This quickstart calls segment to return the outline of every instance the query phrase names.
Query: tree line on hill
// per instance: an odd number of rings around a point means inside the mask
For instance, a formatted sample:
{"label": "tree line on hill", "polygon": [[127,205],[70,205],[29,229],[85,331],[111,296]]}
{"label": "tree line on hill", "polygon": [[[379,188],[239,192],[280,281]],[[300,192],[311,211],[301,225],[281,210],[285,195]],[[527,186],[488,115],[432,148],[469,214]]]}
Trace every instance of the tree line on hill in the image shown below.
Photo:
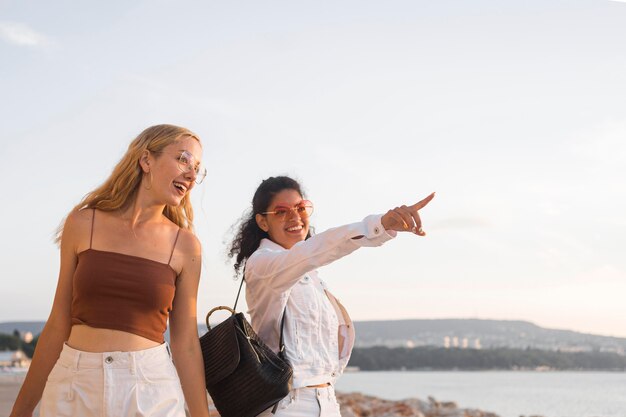
{"label": "tree line on hill", "polygon": [[371,347],[369,348],[355,348],[352,354],[349,365],[358,367],[362,370],[424,370],[428,369],[439,370],[491,370],[495,369],[506,370],[531,369],[545,368],[559,370],[626,370],[626,356],[622,356],[615,353],[603,352],[566,352],[531,349],[517,349],[503,348],[479,350],[454,348],[450,349],[435,347],[403,348]]}
{"label": "tree line on hill", "polygon": [[[626,356],[608,352],[565,352],[534,349],[516,349],[508,348],[486,349],[469,349],[430,347],[406,348],[393,348],[377,346],[366,348],[354,348],[349,365],[358,367],[362,370],[374,371],[385,370],[449,370],[453,369],[464,370],[509,370],[546,368],[558,370],[611,370],[626,371]],[[32,358],[39,335],[28,343],[21,339],[17,330],[12,334],[0,333],[0,350],[22,350],[28,357]]]}
{"label": "tree line on hill", "polygon": [[19,331],[15,330],[12,334],[8,334],[0,333],[0,351],[7,350],[15,351],[17,350],[21,350],[30,358],[32,358],[35,348],[39,336],[36,336],[32,341],[28,343],[21,339]]}

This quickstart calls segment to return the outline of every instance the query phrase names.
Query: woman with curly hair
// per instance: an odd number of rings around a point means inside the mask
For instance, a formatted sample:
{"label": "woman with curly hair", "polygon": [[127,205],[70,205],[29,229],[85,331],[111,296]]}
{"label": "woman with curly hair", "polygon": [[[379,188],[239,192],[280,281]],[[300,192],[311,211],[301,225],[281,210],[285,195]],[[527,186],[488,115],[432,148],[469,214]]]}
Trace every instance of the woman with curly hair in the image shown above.
{"label": "woman with curly hair", "polygon": [[[380,246],[395,236],[397,232],[412,232],[419,236],[425,236],[418,211],[429,203],[434,194],[411,206],[396,207],[385,214],[368,216],[363,221],[337,227],[312,236],[309,222],[314,204],[305,199],[298,182],[288,177],[281,176],[265,179],[255,192],[249,214],[242,219],[235,237],[230,246],[229,256],[235,258],[235,272],[242,273],[246,283],[246,298],[253,328],[269,347],[278,352],[282,318],[284,314],[284,337],[285,355],[293,368],[293,390],[276,406],[277,417],[341,416],[334,392],[334,384],[348,362],[354,342],[354,329],[346,310],[330,292],[326,283],[320,277],[316,269],[353,252],[359,248]],[[260,416],[273,415],[271,407]]]}

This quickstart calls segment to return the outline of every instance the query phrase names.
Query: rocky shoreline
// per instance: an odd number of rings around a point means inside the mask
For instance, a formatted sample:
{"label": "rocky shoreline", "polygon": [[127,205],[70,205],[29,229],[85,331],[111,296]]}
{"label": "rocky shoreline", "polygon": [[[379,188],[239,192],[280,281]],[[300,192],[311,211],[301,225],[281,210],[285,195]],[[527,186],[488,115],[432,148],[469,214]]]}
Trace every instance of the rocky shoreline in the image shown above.
{"label": "rocky shoreline", "polygon": [[382,399],[357,393],[337,393],[337,397],[340,404],[342,417],[499,417],[497,414],[480,410],[459,408],[455,402],[441,402],[429,396],[427,401],[414,398],[395,401]]}
{"label": "rocky shoreline", "polygon": [[[455,402],[438,401],[430,396],[426,401],[415,398],[393,401],[365,395],[358,393],[346,393],[338,392],[337,397],[341,407],[342,417],[499,417],[496,413],[475,409],[459,408]],[[23,375],[6,375],[0,375],[0,416],[8,415],[14,399],[23,380]],[[216,414],[214,410],[211,415],[215,417]],[[541,417],[539,416],[528,416],[532,417]],[[34,416],[38,415],[37,411]]]}

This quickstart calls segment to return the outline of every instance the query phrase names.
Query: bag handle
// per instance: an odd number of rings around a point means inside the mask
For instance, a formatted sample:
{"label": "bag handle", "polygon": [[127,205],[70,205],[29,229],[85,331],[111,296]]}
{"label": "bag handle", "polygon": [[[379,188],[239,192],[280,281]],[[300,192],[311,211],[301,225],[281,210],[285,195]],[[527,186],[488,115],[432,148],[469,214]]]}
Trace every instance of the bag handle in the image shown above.
{"label": "bag handle", "polygon": [[244,280],[242,275],[242,279],[233,308],[232,308],[225,306],[219,306],[212,309],[209,312],[206,316],[205,321],[208,330],[212,330],[211,329],[209,322],[209,318],[213,312],[220,310],[225,310],[230,311],[232,315],[236,315],[236,308]]}
{"label": "bag handle", "polygon": [[209,318],[213,312],[220,310],[225,310],[229,311],[233,314],[232,315],[236,314],[236,311],[226,306],[219,306],[210,310],[208,314],[206,316],[205,322],[208,330],[212,330],[209,324]]}

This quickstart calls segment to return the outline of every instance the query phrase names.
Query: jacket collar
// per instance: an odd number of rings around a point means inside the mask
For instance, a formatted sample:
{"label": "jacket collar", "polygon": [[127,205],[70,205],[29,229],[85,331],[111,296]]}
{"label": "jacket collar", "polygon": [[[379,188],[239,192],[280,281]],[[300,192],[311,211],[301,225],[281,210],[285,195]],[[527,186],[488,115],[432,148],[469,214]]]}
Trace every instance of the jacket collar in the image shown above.
{"label": "jacket collar", "polygon": [[260,243],[259,248],[259,249],[263,249],[280,250],[286,251],[287,249],[276,243],[267,238],[263,238]]}

